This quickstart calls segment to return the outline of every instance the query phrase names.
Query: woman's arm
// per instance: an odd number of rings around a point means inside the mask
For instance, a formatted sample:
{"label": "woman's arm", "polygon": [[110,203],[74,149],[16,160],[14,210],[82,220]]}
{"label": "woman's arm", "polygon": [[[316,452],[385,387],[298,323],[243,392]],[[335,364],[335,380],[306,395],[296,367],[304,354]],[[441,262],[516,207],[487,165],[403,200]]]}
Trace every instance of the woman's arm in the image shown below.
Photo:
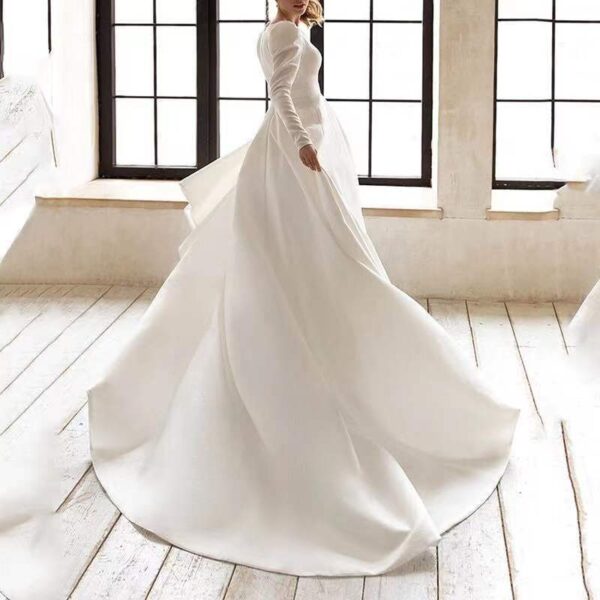
{"label": "woman's arm", "polygon": [[312,142],[297,113],[291,97],[291,87],[299,67],[302,50],[302,44],[301,33],[293,22],[287,21],[281,21],[272,25],[268,42],[272,57],[274,70],[270,82],[271,99],[277,113],[280,117],[298,149],[302,148]]}

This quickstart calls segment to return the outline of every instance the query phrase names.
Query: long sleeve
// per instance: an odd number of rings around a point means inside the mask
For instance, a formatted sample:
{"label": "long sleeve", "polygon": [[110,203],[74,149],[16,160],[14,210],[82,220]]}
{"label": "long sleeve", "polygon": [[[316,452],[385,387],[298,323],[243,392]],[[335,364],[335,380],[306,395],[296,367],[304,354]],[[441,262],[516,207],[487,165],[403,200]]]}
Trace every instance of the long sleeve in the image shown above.
{"label": "long sleeve", "polygon": [[271,26],[269,45],[273,62],[273,73],[269,84],[272,102],[277,113],[283,122],[298,149],[312,142],[297,113],[291,97],[291,87],[299,68],[303,45],[301,33],[295,25],[288,21],[281,21]]}

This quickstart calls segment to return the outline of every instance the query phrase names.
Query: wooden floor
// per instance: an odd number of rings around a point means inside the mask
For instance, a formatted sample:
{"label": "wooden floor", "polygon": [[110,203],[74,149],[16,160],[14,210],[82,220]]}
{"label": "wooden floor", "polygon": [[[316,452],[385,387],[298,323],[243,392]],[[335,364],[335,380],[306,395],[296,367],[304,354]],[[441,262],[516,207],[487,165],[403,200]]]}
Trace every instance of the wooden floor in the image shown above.
{"label": "wooden floor", "polygon": [[448,533],[440,544],[392,575],[362,578],[303,578],[274,574],[196,556],[165,544],[129,523],[105,496],[90,466],[85,390],[124,341],[155,295],[157,289],[80,285],[3,285],[0,294],[0,441],[13,449],[25,448],[41,425],[50,426],[60,438],[62,477],[52,500],[67,541],[61,561],[68,567],[55,576],[61,598],[93,599],[272,600],[567,600],[600,599],[600,445],[593,434],[600,431],[600,406],[586,406],[579,412],[562,414],[560,408],[572,401],[551,364],[569,350],[564,330],[576,307],[570,304],[533,304],[428,300],[422,303],[457,341],[461,349],[485,372],[491,383],[523,408],[512,461],[495,494],[472,516]]}

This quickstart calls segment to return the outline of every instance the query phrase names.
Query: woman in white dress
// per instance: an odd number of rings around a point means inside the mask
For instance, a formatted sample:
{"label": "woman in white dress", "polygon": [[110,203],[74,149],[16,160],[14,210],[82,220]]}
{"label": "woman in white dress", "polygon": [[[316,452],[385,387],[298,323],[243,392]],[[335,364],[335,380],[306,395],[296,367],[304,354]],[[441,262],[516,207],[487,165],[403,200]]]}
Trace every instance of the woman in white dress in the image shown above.
{"label": "woman in white dress", "polygon": [[257,51],[273,99],[254,140],[182,181],[194,230],[180,247],[180,260],[159,291],[134,334],[89,393],[91,455],[98,479],[125,517],[179,547],[210,557],[293,575],[369,575],[387,572],[436,544],[443,533],[477,509],[493,491],[506,467],[519,409],[494,396],[445,331],[418,304],[391,283],[366,230],[360,206],[358,182],[348,142],[333,111],[319,90],[317,76],[322,58],[305,33],[321,16],[317,0],[279,0],[278,14],[259,37]]}

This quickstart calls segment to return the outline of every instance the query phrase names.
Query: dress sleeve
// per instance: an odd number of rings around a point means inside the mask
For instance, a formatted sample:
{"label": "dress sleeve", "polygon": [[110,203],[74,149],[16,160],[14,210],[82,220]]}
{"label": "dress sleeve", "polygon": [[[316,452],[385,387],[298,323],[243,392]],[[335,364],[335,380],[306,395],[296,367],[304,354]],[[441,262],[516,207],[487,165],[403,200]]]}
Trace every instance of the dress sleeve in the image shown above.
{"label": "dress sleeve", "polygon": [[291,97],[291,87],[298,71],[302,52],[302,44],[301,33],[296,25],[288,21],[282,21],[271,26],[269,41],[269,47],[273,62],[273,73],[269,84],[272,102],[277,113],[280,117],[298,149],[312,142],[297,113]]}

